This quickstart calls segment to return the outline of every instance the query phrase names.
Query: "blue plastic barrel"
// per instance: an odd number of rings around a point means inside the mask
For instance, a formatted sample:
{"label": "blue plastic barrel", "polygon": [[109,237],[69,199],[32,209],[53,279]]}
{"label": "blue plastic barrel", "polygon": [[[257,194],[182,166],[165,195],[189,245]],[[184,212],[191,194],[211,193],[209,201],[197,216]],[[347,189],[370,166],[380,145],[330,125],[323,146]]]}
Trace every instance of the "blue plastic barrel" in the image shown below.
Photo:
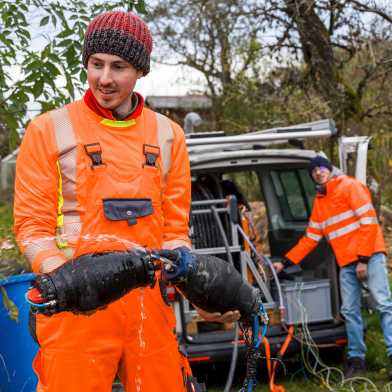
{"label": "blue plastic barrel", "polygon": [[25,294],[36,274],[31,273],[12,276],[0,281],[0,286],[6,290],[8,296],[18,308],[19,314],[18,322],[11,319],[1,299],[3,295],[0,295],[0,392],[31,392],[35,391],[37,383],[37,378],[32,368],[32,362],[38,349],[38,345],[33,340],[29,333],[28,326],[28,320],[29,306],[25,300]]}

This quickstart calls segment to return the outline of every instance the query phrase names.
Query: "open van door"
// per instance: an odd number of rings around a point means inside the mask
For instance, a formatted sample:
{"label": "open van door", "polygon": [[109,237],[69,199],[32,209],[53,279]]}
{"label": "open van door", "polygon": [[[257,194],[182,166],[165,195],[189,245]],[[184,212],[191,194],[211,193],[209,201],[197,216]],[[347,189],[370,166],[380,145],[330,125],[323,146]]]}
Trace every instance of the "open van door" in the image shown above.
{"label": "open van door", "polygon": [[339,155],[340,169],[345,173],[349,175],[354,177],[366,185],[367,183],[366,170],[367,172],[367,156],[368,152],[369,144],[371,137],[365,136],[355,136],[353,137],[343,137],[339,138]]}
{"label": "open van door", "polygon": [[[316,151],[304,149],[303,140],[310,138],[330,137],[336,135],[336,128],[332,120],[322,120],[315,122],[265,130],[242,135],[228,136],[214,133],[186,135],[192,176],[191,236],[195,253],[212,255],[228,260],[232,258],[234,265],[261,291],[265,309],[269,312],[271,321],[267,333],[273,355],[279,350],[287,335],[285,325],[301,324],[305,313],[298,310],[296,299],[301,298],[305,306],[308,328],[316,345],[344,345],[346,340],[345,329],[339,315],[339,293],[337,267],[328,245],[324,242],[302,264],[302,273],[294,278],[275,279],[265,260],[254,251],[247,250],[242,236],[238,235],[238,203],[234,206],[232,194],[227,194],[223,187],[224,181],[233,181],[244,194],[245,181],[240,185],[242,178],[251,179],[253,201],[261,202],[265,205],[268,230],[264,243],[269,249],[269,260],[278,259],[301,237],[307,225],[314,193],[314,187],[307,169],[309,161],[316,155]],[[177,332],[181,349],[186,353],[190,363],[228,361],[232,356],[235,333],[231,326],[218,325],[200,320],[196,311],[188,301],[177,294],[172,302],[177,318]],[[241,337],[238,343],[239,356],[246,356],[246,347]],[[288,351],[299,352],[298,342],[292,342]]]}

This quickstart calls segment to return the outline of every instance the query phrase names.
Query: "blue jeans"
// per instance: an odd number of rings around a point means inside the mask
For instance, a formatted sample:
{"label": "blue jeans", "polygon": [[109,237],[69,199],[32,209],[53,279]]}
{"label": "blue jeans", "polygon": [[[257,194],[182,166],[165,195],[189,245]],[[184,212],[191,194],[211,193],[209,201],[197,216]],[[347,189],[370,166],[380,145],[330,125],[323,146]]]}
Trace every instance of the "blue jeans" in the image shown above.
{"label": "blue jeans", "polygon": [[[356,272],[356,263],[340,268],[340,286],[342,301],[341,312],[344,317],[348,339],[348,358],[356,357],[365,358],[366,348],[363,333],[363,322],[361,314],[361,282],[357,279]],[[386,256],[382,253],[376,253],[370,259],[368,265],[368,278],[367,282],[369,289],[376,304],[376,308],[380,316],[382,328],[388,356],[392,356],[392,305],[391,294],[389,286],[388,275],[386,263]]]}

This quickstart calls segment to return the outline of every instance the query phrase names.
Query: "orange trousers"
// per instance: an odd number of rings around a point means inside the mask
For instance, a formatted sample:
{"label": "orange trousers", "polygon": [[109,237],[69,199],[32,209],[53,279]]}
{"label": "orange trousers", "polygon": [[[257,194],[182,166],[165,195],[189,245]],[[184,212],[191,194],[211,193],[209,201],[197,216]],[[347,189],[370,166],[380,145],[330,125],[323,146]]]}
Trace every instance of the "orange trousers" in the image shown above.
{"label": "orange trousers", "polygon": [[174,315],[171,309],[162,299],[158,285],[153,289],[148,288],[135,290],[105,308],[90,315],[77,315],[65,312],[49,317],[37,314],[35,322],[35,330],[40,349],[33,363],[33,367],[39,378],[37,392],[111,392],[113,379],[118,375],[124,386],[126,391],[149,392],[185,391],[182,368],[183,361],[179,352],[175,335],[173,331],[175,323]]}

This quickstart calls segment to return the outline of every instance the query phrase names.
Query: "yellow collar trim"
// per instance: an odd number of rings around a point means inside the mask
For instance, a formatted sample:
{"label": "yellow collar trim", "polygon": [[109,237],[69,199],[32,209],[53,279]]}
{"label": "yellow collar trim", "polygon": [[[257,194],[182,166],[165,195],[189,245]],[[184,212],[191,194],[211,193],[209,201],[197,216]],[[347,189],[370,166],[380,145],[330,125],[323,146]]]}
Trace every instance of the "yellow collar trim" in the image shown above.
{"label": "yellow collar trim", "polygon": [[136,120],[134,119],[132,119],[124,121],[115,120],[107,119],[103,119],[101,122],[102,125],[104,125],[117,128],[124,128],[132,126],[136,124]]}

